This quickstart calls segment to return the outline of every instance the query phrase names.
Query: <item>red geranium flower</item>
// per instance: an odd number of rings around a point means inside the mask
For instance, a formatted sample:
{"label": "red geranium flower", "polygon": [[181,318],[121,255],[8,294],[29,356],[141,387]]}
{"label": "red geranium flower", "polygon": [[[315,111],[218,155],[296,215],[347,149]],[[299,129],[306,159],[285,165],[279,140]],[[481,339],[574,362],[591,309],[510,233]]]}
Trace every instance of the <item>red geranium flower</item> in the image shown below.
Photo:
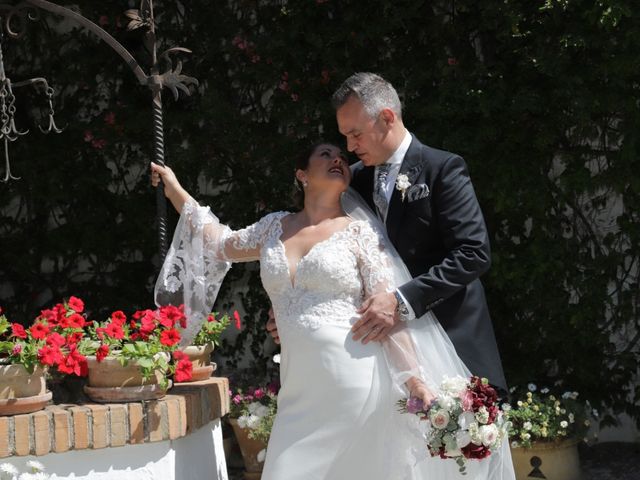
{"label": "red geranium flower", "polygon": [[84,336],[83,332],[74,332],[66,336],[66,344],[69,345],[74,345],[80,342]]}
{"label": "red geranium flower", "polygon": [[106,357],[107,357],[110,352],[109,347],[108,345],[103,344],[97,349],[96,354],[96,358],[98,362],[100,362]]}
{"label": "red geranium flower", "polygon": [[217,320],[214,313],[210,313],[208,317],[208,322],[217,322]]}
{"label": "red geranium flower", "polygon": [[84,309],[84,302],[80,299],[74,296],[71,296],[68,301],[67,303],[69,307],[77,313],[82,313]]}
{"label": "red geranium flower", "polygon": [[121,326],[125,323],[127,319],[125,314],[120,310],[113,312],[111,316],[112,322]]}
{"label": "red geranium flower", "polygon": [[108,324],[104,331],[107,335],[115,339],[123,339],[124,337],[124,332],[121,325],[115,323],[112,323]]}
{"label": "red geranium flower", "polygon": [[21,324],[15,323],[11,323],[12,329],[12,336],[16,337],[17,338],[25,339],[27,338],[27,334],[24,328]]}
{"label": "red geranium flower", "polygon": [[235,321],[235,323],[236,329],[240,330],[241,328],[241,321],[240,316],[237,310],[235,310],[233,314]]}
{"label": "red geranium flower", "polygon": [[66,318],[68,325],[72,328],[82,328],[85,326],[86,322],[83,316],[77,313],[73,313],[73,314]]}
{"label": "red geranium flower", "polygon": [[63,373],[70,374],[74,374],[78,376],[86,376],[88,372],[88,368],[86,358],[78,352],[75,345],[71,345],[69,352],[58,365],[58,370]]}
{"label": "red geranium flower", "polygon": [[46,339],[46,344],[53,347],[59,347],[63,346],[66,342],[66,340],[63,336],[56,332],[52,332]]}
{"label": "red geranium flower", "polygon": [[183,351],[179,350],[175,350],[172,354],[173,358],[177,361],[178,361],[188,357],[187,356]]}
{"label": "red geranium flower", "polygon": [[37,339],[45,339],[50,330],[47,324],[42,322],[38,322],[33,325],[29,328],[29,332],[32,338]]}
{"label": "red geranium flower", "polygon": [[183,358],[177,363],[175,372],[174,377],[177,382],[184,382],[190,380],[192,377],[193,366],[191,361],[185,358]]}
{"label": "red geranium flower", "polygon": [[155,330],[156,326],[155,320],[152,318],[147,317],[143,317],[142,320],[142,324],[140,328],[140,333],[144,335],[148,335],[150,334]]}
{"label": "red geranium flower", "polygon": [[63,360],[63,356],[59,348],[60,347],[47,345],[38,350],[38,357],[41,363],[47,365],[52,366],[59,363]]}
{"label": "red geranium flower", "polygon": [[52,325],[56,325],[58,320],[57,317],[57,312],[52,309],[46,309],[41,311],[41,314],[39,318],[42,319],[46,320],[48,324]]}
{"label": "red geranium flower", "polygon": [[162,325],[168,328],[172,328],[174,326],[179,323],[182,325],[183,320],[185,317],[182,311],[178,308],[172,305],[168,305],[160,308],[159,320]]}
{"label": "red geranium flower", "polygon": [[162,332],[160,336],[160,341],[163,345],[168,346],[172,346],[180,341],[180,336],[179,332],[175,329],[170,329]]}

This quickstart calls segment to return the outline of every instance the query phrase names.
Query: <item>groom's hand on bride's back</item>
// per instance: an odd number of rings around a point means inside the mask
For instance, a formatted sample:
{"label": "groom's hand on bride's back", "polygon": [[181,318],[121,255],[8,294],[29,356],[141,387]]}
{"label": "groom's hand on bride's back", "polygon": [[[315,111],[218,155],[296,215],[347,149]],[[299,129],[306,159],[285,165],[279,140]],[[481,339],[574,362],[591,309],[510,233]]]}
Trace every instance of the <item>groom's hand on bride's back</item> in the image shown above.
{"label": "groom's hand on bride's back", "polygon": [[381,341],[385,339],[391,330],[399,322],[399,317],[396,312],[397,300],[393,292],[383,292],[371,296],[364,301],[358,312],[362,316],[352,325],[353,339],[356,341],[361,340],[364,345],[372,341]]}
{"label": "groom's hand on bride's back", "polygon": [[271,307],[268,312],[268,316],[269,318],[266,324],[266,329],[273,339],[276,344],[280,344],[280,341],[278,333],[277,326],[273,309],[273,307]]}

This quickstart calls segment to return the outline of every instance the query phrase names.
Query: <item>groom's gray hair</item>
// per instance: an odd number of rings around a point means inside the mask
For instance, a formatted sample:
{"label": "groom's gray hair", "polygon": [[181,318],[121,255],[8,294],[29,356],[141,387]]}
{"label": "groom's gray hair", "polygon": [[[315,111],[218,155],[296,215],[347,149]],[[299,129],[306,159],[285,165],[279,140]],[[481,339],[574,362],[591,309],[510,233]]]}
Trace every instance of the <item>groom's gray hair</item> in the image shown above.
{"label": "groom's gray hair", "polygon": [[392,85],[387,81],[377,74],[366,72],[359,72],[354,74],[344,81],[342,85],[336,90],[332,97],[332,105],[337,110],[347,102],[352,95],[359,99],[368,115],[373,118],[377,117],[382,110],[386,108],[390,109],[400,118],[402,118],[402,106],[398,94]]}

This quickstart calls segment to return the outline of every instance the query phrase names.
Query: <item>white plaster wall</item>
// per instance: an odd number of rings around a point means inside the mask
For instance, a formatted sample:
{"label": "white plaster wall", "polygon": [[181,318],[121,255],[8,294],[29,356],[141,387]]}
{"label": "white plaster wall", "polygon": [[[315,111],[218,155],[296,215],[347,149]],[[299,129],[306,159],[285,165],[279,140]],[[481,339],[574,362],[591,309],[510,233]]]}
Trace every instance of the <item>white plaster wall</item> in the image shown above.
{"label": "white plaster wall", "polygon": [[224,480],[228,480],[226,464],[224,455],[220,420],[217,419],[185,437],[176,440],[137,445],[128,445],[123,447],[73,451],[60,454],[51,454],[43,456],[13,457],[1,460],[0,463],[11,463],[23,472],[27,471],[25,465],[28,460],[35,460],[43,464],[52,480]]}

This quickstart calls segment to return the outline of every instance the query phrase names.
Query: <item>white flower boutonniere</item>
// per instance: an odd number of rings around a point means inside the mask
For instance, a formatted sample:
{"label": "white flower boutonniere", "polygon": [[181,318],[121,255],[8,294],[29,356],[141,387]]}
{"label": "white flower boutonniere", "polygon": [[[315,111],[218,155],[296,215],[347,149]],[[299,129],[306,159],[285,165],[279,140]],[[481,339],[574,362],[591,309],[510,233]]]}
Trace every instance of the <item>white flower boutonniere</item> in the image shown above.
{"label": "white flower boutonniere", "polygon": [[407,189],[411,186],[411,182],[410,184],[407,174],[400,174],[397,176],[396,183],[396,189],[400,191],[402,196],[402,200],[404,201]]}

